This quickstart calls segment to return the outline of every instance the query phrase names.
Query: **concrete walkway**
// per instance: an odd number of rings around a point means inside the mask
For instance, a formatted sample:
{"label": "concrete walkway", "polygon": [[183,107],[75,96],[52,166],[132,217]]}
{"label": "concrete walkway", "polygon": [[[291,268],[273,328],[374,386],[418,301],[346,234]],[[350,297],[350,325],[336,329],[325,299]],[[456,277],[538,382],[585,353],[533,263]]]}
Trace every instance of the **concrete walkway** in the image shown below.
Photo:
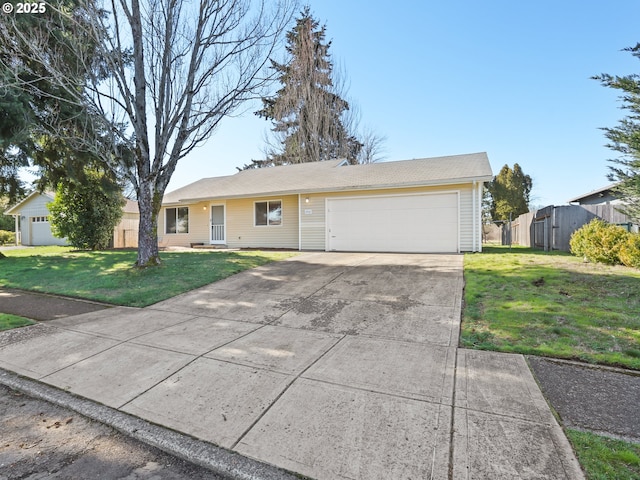
{"label": "concrete walkway", "polygon": [[318,479],[581,479],[581,470],[562,431],[550,411],[522,356],[457,349],[463,279],[461,255],[408,255],[312,253],[257,268],[143,309],[114,308],[56,320],[0,341],[0,367],[281,468]]}

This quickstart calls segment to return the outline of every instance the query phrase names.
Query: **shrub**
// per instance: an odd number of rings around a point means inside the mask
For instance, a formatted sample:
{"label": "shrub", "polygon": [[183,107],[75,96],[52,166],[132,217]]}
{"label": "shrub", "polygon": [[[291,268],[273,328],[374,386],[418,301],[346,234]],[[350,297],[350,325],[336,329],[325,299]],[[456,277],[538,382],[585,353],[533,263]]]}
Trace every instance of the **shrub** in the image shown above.
{"label": "shrub", "polygon": [[113,237],[113,230],[122,217],[122,206],[126,203],[117,185],[102,174],[91,171],[86,171],[83,183],[68,181],[59,184],[54,201],[48,204],[49,209],[52,232],[58,239],[66,237],[71,245],[79,249],[97,250],[107,248]]}
{"label": "shrub", "polygon": [[14,244],[15,242],[15,233],[13,232],[4,230],[0,230],[0,245],[10,244]]}
{"label": "shrub", "polygon": [[598,262],[608,264],[613,264],[622,263],[619,256],[622,244],[626,243],[630,234],[622,227],[606,223],[603,220],[595,219],[590,222],[579,229],[573,234],[570,240],[570,244],[571,252],[578,256],[582,256],[592,262]]}
{"label": "shrub", "polygon": [[636,268],[640,268],[640,234],[633,234],[629,233],[627,237],[626,241],[621,244],[619,255],[620,261],[627,266]]}

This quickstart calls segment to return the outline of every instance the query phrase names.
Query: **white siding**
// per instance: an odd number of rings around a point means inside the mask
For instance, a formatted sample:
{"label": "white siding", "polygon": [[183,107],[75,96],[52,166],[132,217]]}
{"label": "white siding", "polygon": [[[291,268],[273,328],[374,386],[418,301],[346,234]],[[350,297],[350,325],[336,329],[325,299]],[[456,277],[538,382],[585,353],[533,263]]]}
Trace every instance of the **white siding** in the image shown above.
{"label": "white siding", "polygon": [[473,201],[471,184],[463,186],[460,190],[460,251],[473,251]]}
{"label": "white siding", "polygon": [[67,238],[57,238],[52,235],[51,231],[50,222],[32,222],[31,219],[35,217],[45,217],[51,215],[46,205],[52,201],[48,196],[42,195],[36,195],[20,207],[20,222],[22,245],[67,245]]}

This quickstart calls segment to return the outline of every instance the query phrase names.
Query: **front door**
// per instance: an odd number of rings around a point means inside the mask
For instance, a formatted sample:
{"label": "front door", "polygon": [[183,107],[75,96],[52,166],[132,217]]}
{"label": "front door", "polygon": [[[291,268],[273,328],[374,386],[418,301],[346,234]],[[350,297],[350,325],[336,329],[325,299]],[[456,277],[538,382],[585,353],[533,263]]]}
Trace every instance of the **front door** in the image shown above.
{"label": "front door", "polygon": [[225,218],[225,205],[211,205],[211,244],[226,244]]}

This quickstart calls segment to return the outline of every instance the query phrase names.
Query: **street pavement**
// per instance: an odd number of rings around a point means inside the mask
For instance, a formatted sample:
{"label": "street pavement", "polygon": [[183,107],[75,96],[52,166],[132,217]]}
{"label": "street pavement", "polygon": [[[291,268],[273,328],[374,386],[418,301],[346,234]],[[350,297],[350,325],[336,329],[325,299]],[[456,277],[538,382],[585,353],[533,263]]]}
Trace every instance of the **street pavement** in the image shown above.
{"label": "street pavement", "polygon": [[[58,319],[0,338],[0,367],[132,416],[182,433],[277,468],[281,479],[290,477],[284,470],[318,479],[580,479],[584,477],[567,440],[542,395],[522,355],[457,349],[463,285],[462,255],[434,255],[306,253],[287,260],[262,266],[143,309],[117,307]],[[262,478],[244,475],[240,466],[225,470],[222,465],[218,472],[234,478]]]}

